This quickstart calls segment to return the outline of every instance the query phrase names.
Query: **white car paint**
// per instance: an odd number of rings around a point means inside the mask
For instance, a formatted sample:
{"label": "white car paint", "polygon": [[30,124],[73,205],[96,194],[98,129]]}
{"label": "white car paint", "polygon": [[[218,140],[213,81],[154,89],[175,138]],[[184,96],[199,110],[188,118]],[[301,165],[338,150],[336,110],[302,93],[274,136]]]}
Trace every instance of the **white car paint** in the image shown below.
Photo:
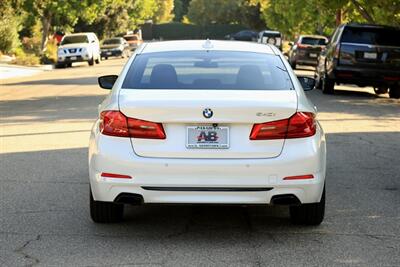
{"label": "white car paint", "polygon": [[[142,195],[144,203],[201,203],[270,204],[272,196],[291,194],[297,197],[302,204],[320,202],[325,182],[326,162],[326,147],[324,133],[318,122],[314,136],[302,138],[250,141],[249,136],[253,124],[288,118],[296,112],[307,112],[317,114],[314,105],[307,99],[297,78],[280,51],[273,46],[244,42],[218,41],[170,41],[145,44],[139,47],[123,69],[111,92],[99,107],[99,114],[105,110],[121,110],[126,116],[163,123],[167,138],[162,140],[115,137],[102,134],[99,129],[100,120],[96,120],[91,133],[89,151],[89,169],[91,190],[95,201],[113,202],[121,192]],[[239,90],[213,90],[212,94],[204,90],[183,90],[123,89],[122,84],[129,68],[137,54],[173,51],[203,51],[201,50],[244,51],[275,55],[281,59],[293,83],[294,90],[244,92]],[[217,123],[229,126],[231,134],[231,148],[223,150],[189,150],[185,148],[185,126],[201,124]],[[157,191],[143,189],[149,187],[232,188],[273,188],[267,191]],[[202,109],[209,107],[215,109],[215,115],[210,121],[201,116]],[[129,175],[132,179],[109,178],[101,176],[102,172]],[[312,174],[314,179],[284,180],[285,177],[302,175]]]}

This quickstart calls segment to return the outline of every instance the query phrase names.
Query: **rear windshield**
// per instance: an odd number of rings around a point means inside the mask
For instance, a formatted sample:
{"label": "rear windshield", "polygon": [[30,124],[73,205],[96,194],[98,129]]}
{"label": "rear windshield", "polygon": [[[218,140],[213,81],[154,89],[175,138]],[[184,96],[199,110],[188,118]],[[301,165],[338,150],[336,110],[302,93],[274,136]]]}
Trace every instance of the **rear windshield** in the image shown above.
{"label": "rear windshield", "polygon": [[303,37],[301,41],[301,44],[312,45],[325,45],[326,43],[326,39],[320,38],[304,37]]}
{"label": "rear windshield", "polygon": [[388,46],[395,46],[400,47],[400,29],[380,28],[364,28],[346,27],[343,32],[342,42],[355,43],[368,44]]}
{"label": "rear windshield", "polygon": [[127,41],[134,41],[138,40],[138,37],[136,36],[124,36],[124,39]]}
{"label": "rear windshield", "polygon": [[289,76],[281,60],[278,56],[266,54],[246,52],[214,51],[179,51],[175,52],[165,52],[140,54],[136,56],[128,72],[123,84],[123,88],[142,89],[226,89],[249,90],[290,90],[292,86]]}
{"label": "rear windshield", "polygon": [[281,34],[279,33],[273,33],[263,32],[262,35],[264,37],[272,37],[281,38]]}
{"label": "rear windshield", "polygon": [[119,44],[121,43],[121,39],[115,38],[117,39],[108,39],[103,42],[104,45]]}
{"label": "rear windshield", "polygon": [[65,36],[62,41],[61,44],[63,45],[67,44],[80,43],[88,43],[88,39],[86,35],[75,35],[71,36]]}

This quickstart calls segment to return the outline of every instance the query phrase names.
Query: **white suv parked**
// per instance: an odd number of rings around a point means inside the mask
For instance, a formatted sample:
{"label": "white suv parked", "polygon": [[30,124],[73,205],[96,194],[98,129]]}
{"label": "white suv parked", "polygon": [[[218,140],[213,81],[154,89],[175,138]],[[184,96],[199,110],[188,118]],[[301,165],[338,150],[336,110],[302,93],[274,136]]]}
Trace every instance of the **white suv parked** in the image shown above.
{"label": "white suv parked", "polygon": [[101,59],[99,41],[95,33],[90,32],[88,33],[80,33],[65,35],[62,40],[58,49],[58,56],[57,67],[71,67],[73,62],[80,62],[87,61],[91,67],[95,61],[98,65]]}

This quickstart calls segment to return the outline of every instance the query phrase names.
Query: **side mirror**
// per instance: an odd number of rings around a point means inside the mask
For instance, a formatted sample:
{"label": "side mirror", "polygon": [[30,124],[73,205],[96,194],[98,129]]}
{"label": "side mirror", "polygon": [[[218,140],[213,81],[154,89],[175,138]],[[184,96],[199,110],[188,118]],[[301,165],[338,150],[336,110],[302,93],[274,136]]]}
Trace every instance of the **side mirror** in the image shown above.
{"label": "side mirror", "polygon": [[317,81],[313,78],[308,77],[304,76],[299,76],[297,77],[304,90],[305,91],[309,91],[314,89],[316,82]]}
{"label": "side mirror", "polygon": [[104,76],[100,76],[98,79],[98,83],[101,88],[106,89],[112,89],[113,86],[118,77],[117,75],[108,75]]}

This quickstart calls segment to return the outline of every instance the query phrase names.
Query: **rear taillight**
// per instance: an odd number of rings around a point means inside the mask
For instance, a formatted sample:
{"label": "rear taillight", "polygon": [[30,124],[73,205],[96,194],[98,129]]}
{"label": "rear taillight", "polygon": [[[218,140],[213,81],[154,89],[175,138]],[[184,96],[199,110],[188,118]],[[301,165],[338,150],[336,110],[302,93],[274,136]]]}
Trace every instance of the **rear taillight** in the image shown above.
{"label": "rear taillight", "polygon": [[307,48],[308,46],[309,45],[300,44],[302,43],[297,43],[297,47],[303,49],[303,48]]}
{"label": "rear taillight", "polygon": [[166,137],[162,124],[148,121],[141,120],[133,118],[129,118],[119,111],[103,111],[100,115],[100,132],[105,135],[123,137],[128,137],[148,139],[165,139]]}
{"label": "rear taillight", "polygon": [[399,81],[400,79],[400,77],[394,77],[388,76],[384,76],[384,80],[389,81]]}
{"label": "rear taillight", "polygon": [[282,120],[265,123],[258,124],[254,124],[250,135],[250,140],[264,140],[279,139],[283,139],[286,137],[289,119],[284,119],[286,120]]}
{"label": "rear taillight", "polygon": [[340,44],[337,44],[335,50],[333,54],[333,58],[338,59],[339,59],[340,53]]}
{"label": "rear taillight", "polygon": [[315,114],[310,112],[298,112],[293,115],[293,116],[289,118],[289,124],[287,133],[286,138],[290,139],[291,138],[297,138],[308,137],[313,136],[316,132],[316,127]]}
{"label": "rear taillight", "polygon": [[298,112],[288,119],[281,120],[253,125],[253,127],[250,136],[250,140],[264,140],[300,138],[312,136],[316,133],[316,127],[315,114],[308,112]]}
{"label": "rear taillight", "polygon": [[131,137],[137,138],[152,139],[165,139],[166,137],[163,127],[161,123],[158,123],[141,120],[138,119],[128,118],[128,126],[129,132]]}

